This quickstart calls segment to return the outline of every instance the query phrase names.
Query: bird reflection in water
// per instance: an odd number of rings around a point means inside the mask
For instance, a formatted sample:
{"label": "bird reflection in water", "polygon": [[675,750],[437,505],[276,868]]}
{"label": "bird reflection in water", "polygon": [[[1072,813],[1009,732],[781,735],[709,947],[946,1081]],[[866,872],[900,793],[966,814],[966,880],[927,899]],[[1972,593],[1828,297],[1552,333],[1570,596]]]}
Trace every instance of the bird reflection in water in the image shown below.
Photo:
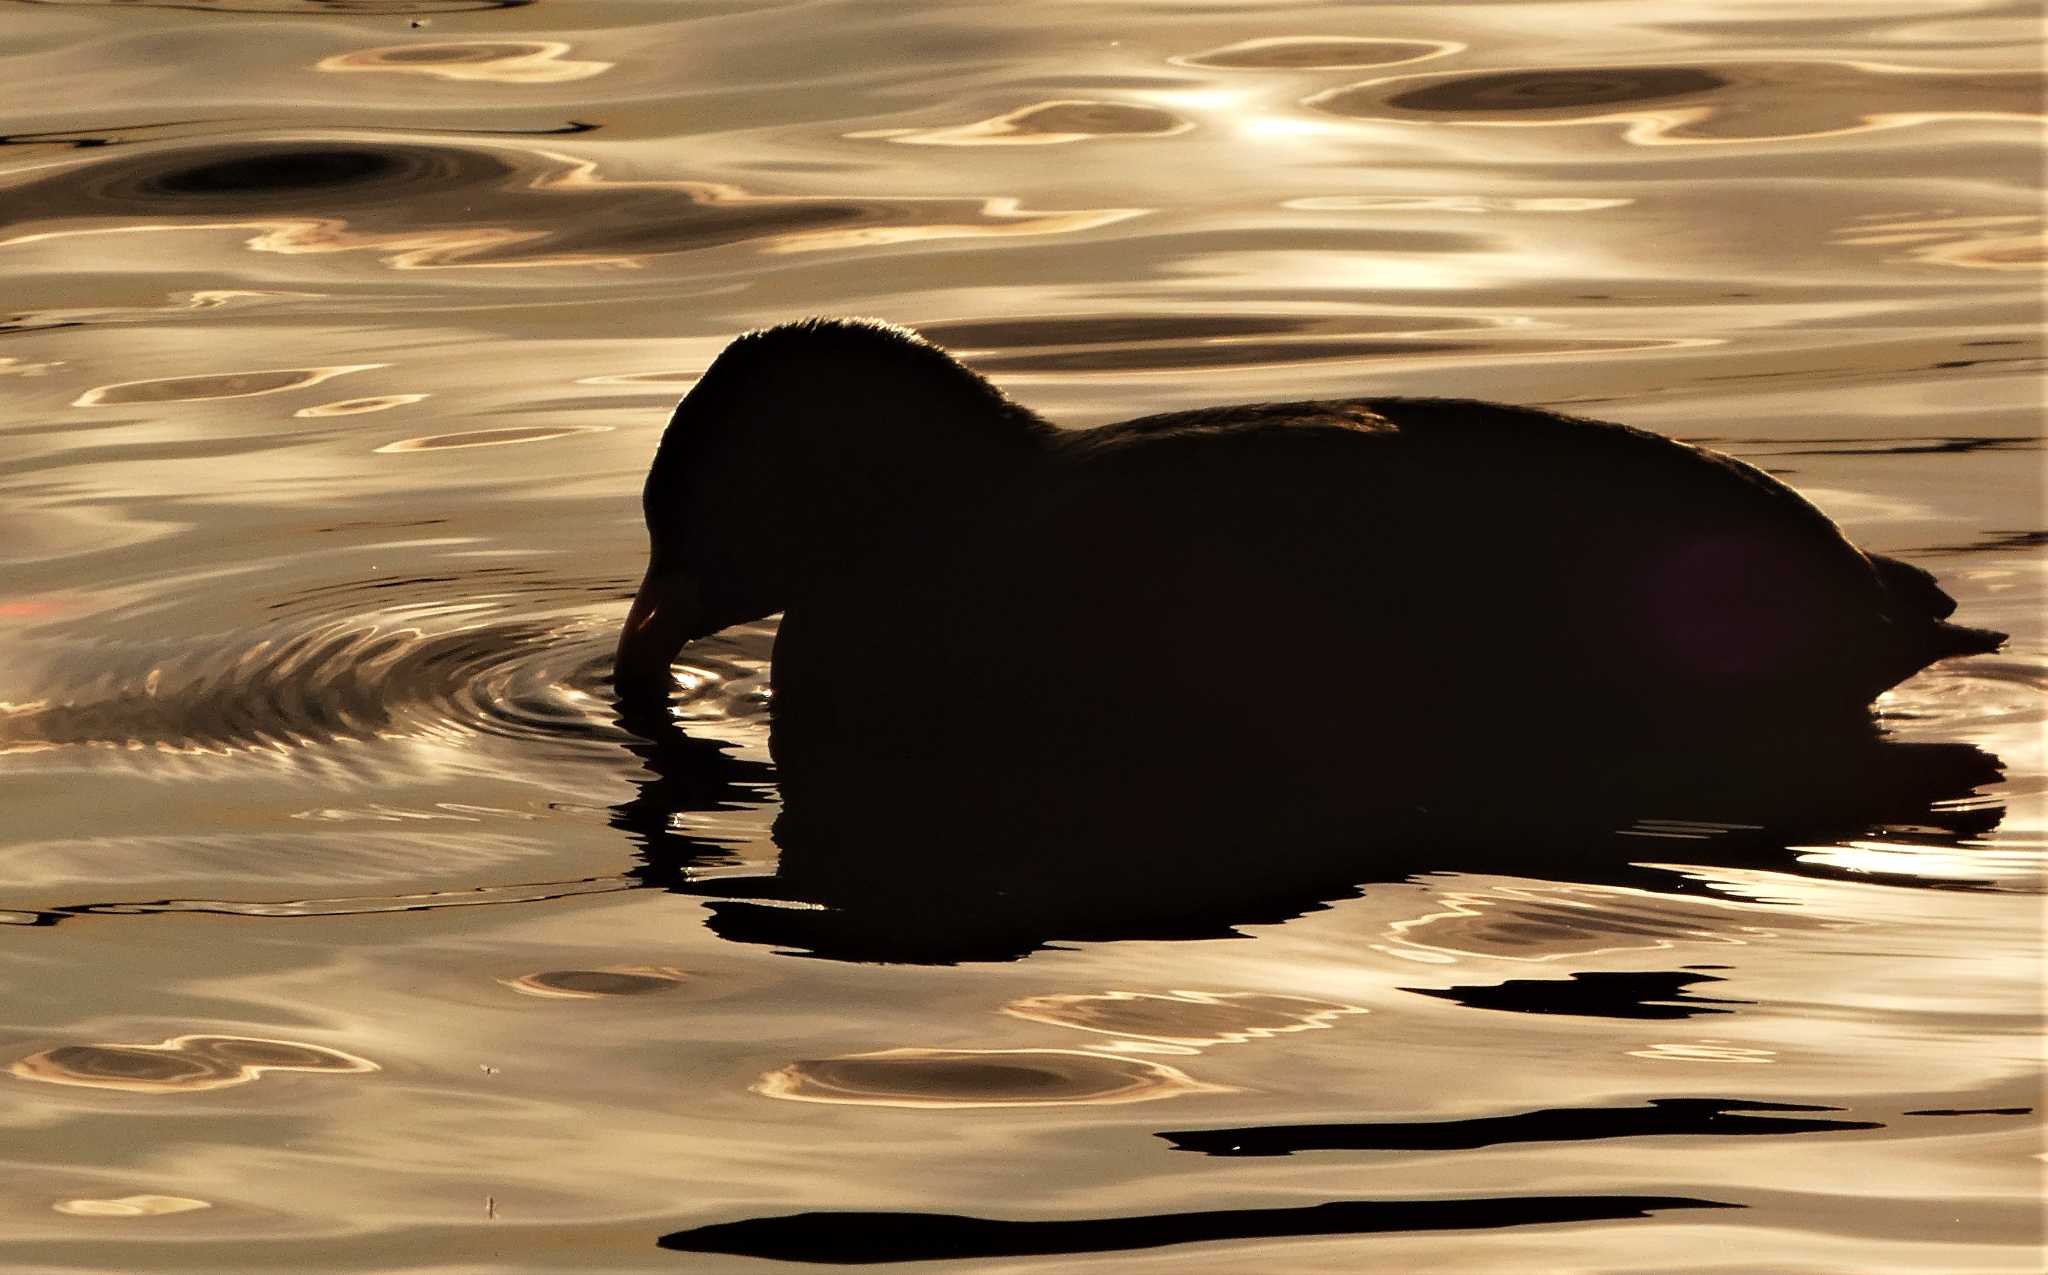
{"label": "bird reflection in water", "polygon": [[[646,885],[712,899],[710,928],[727,939],[839,960],[933,964],[1017,959],[1060,942],[1221,938],[1292,919],[1384,883],[1439,872],[1568,875],[1581,883],[1673,892],[1690,884],[1678,871],[1639,863],[1646,853],[1695,865],[1825,873],[1790,850],[1909,826],[1916,843],[1960,844],[1983,836],[2000,822],[2002,807],[1950,805],[2001,777],[1997,758],[1973,746],[1842,739],[1733,764],[1701,764],[1666,787],[1668,806],[1607,800],[1561,785],[1510,810],[1475,812],[1422,808],[1373,816],[1317,836],[1275,807],[1274,835],[1222,843],[1180,808],[1151,809],[1154,833],[1075,834],[1047,844],[939,801],[952,775],[934,771],[920,783],[872,790],[872,815],[829,831],[776,823],[780,859],[773,875],[699,875],[701,869],[730,862],[724,843],[686,831],[687,814],[755,803],[778,777],[772,766],[735,757],[723,743],[688,737],[675,724],[626,721],[651,736],[635,747],[651,772],[634,799],[616,809],[613,822],[640,840],[644,862],[629,875]],[[1719,833],[1646,843],[1636,810],[1714,811]],[[1968,889],[1975,883],[1913,876],[1907,884]],[[1103,828],[1127,829],[1132,811],[1104,811]],[[906,830],[895,811],[910,811],[925,827]],[[1080,827],[1089,812],[1067,811]]]}
{"label": "bird reflection in water", "polygon": [[[653,556],[620,642],[615,676],[623,718],[653,776],[614,819],[646,843],[646,882],[718,897],[711,924],[722,935],[846,960],[938,962],[1016,958],[1056,940],[1207,938],[1290,918],[1376,882],[1442,870],[1528,872],[1567,865],[1575,880],[1668,885],[1673,877],[1638,865],[1647,829],[1683,827],[1693,860],[1785,866],[1788,846],[1858,836],[1901,822],[1963,840],[1996,824],[1997,810],[1949,806],[1999,776],[1997,760],[1971,746],[1887,741],[1868,715],[1875,695],[1939,659],[1996,650],[2004,635],[1948,623],[1954,605],[1920,568],[1861,552],[1799,495],[1741,461],[1618,426],[1463,400],[1377,398],[1213,409],[1060,432],[913,334],[879,325],[812,321],[742,337],[695,385],[667,429],[646,489]],[[772,770],[685,735],[666,710],[671,660],[685,642],[779,610]],[[774,877],[704,877],[719,848],[677,831],[675,813],[728,805],[772,777],[782,793]],[[910,663],[924,690],[885,676]]]}

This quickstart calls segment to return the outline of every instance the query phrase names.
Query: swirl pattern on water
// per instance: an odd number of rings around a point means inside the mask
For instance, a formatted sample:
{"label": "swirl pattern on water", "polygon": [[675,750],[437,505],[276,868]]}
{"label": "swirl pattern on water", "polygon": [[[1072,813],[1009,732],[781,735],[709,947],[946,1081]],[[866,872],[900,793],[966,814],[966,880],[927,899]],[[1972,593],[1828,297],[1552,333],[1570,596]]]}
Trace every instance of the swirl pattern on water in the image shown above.
{"label": "swirl pattern on water", "polygon": [[[0,705],[0,753],[81,747],[202,757],[263,752],[293,760],[344,743],[410,739],[504,741],[555,760],[612,760],[633,737],[616,723],[607,685],[616,618],[575,609],[548,614],[544,602],[561,587],[537,582],[426,602],[362,608],[364,599],[395,588],[422,592],[462,581],[434,576],[346,582],[277,605],[296,613],[224,644],[203,636],[170,646],[108,643],[69,651],[34,702]],[[767,649],[773,630],[758,626],[696,648],[679,672],[678,717],[700,723],[757,721],[765,715]],[[614,585],[588,589],[612,596]]]}

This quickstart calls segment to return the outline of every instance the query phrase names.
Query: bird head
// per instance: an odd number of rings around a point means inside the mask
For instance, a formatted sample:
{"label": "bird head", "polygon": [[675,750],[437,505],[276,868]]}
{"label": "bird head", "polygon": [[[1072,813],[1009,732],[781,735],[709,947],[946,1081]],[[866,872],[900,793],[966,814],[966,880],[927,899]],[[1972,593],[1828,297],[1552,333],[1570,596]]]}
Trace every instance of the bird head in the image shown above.
{"label": "bird head", "polygon": [[658,447],[642,496],[650,546],[647,572],[622,630],[615,665],[615,689],[627,701],[664,697],[673,683],[668,668],[683,645],[727,627],[781,612],[904,524],[970,505],[1038,446],[1052,428],[941,350],[906,329],[869,321],[813,319],[745,334],[722,352],[675,410]]}

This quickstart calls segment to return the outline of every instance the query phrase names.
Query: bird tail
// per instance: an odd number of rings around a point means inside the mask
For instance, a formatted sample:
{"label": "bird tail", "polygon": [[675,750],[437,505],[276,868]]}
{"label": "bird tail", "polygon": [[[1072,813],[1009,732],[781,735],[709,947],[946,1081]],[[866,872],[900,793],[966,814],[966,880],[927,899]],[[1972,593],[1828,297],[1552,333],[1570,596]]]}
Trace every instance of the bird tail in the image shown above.
{"label": "bird tail", "polygon": [[1873,553],[1868,557],[1893,600],[1892,613],[1899,642],[1898,665],[1887,672],[1892,685],[1940,660],[1956,656],[1984,654],[1999,650],[2008,636],[1999,631],[1950,623],[1946,618],[1956,610],[1956,603],[1938,584],[1933,574],[1918,566]]}
{"label": "bird tail", "polygon": [[1954,656],[1991,653],[1999,649],[2007,639],[2008,634],[1995,630],[1958,625],[1938,620],[1928,630],[1928,661]]}

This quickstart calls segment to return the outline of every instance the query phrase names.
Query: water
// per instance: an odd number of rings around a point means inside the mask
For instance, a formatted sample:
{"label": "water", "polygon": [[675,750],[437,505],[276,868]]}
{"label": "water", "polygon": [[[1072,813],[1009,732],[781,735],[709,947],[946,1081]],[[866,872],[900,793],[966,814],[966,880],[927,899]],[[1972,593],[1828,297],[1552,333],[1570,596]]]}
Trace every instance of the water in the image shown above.
{"label": "water", "polygon": [[[2041,1261],[2039,1063],[2044,644],[2039,422],[2036,15],[1996,4],[1313,7],[210,1],[10,4],[0,62],[0,320],[0,946],[6,965],[0,1262],[18,1271],[767,1269],[765,1257],[1002,1255],[985,1269],[2032,1271]],[[838,923],[776,894],[765,688],[772,625],[749,626],[685,652],[684,744],[652,749],[613,723],[602,679],[643,551],[636,492],[667,407],[734,332],[814,312],[911,322],[1063,425],[1260,397],[1442,392],[1564,407],[1727,447],[1796,482],[1865,545],[1935,569],[1970,622],[2013,631],[2007,651],[1932,669],[1882,702],[1896,739],[1935,746],[1897,777],[1917,811],[1778,840],[1683,812],[1617,830],[1606,856],[1563,859],[1506,843],[1487,861],[1368,863],[1339,888],[1259,899],[1274,853],[1247,854],[1247,906],[1190,916],[1020,912],[1011,948],[950,964],[937,911],[994,909],[973,895]],[[1279,622],[1217,653],[1238,676],[1284,677]],[[873,672],[910,697],[944,695],[909,658]],[[1489,753],[1525,748],[1542,726],[1506,715]],[[873,810],[881,831],[920,819],[911,794]]]}

